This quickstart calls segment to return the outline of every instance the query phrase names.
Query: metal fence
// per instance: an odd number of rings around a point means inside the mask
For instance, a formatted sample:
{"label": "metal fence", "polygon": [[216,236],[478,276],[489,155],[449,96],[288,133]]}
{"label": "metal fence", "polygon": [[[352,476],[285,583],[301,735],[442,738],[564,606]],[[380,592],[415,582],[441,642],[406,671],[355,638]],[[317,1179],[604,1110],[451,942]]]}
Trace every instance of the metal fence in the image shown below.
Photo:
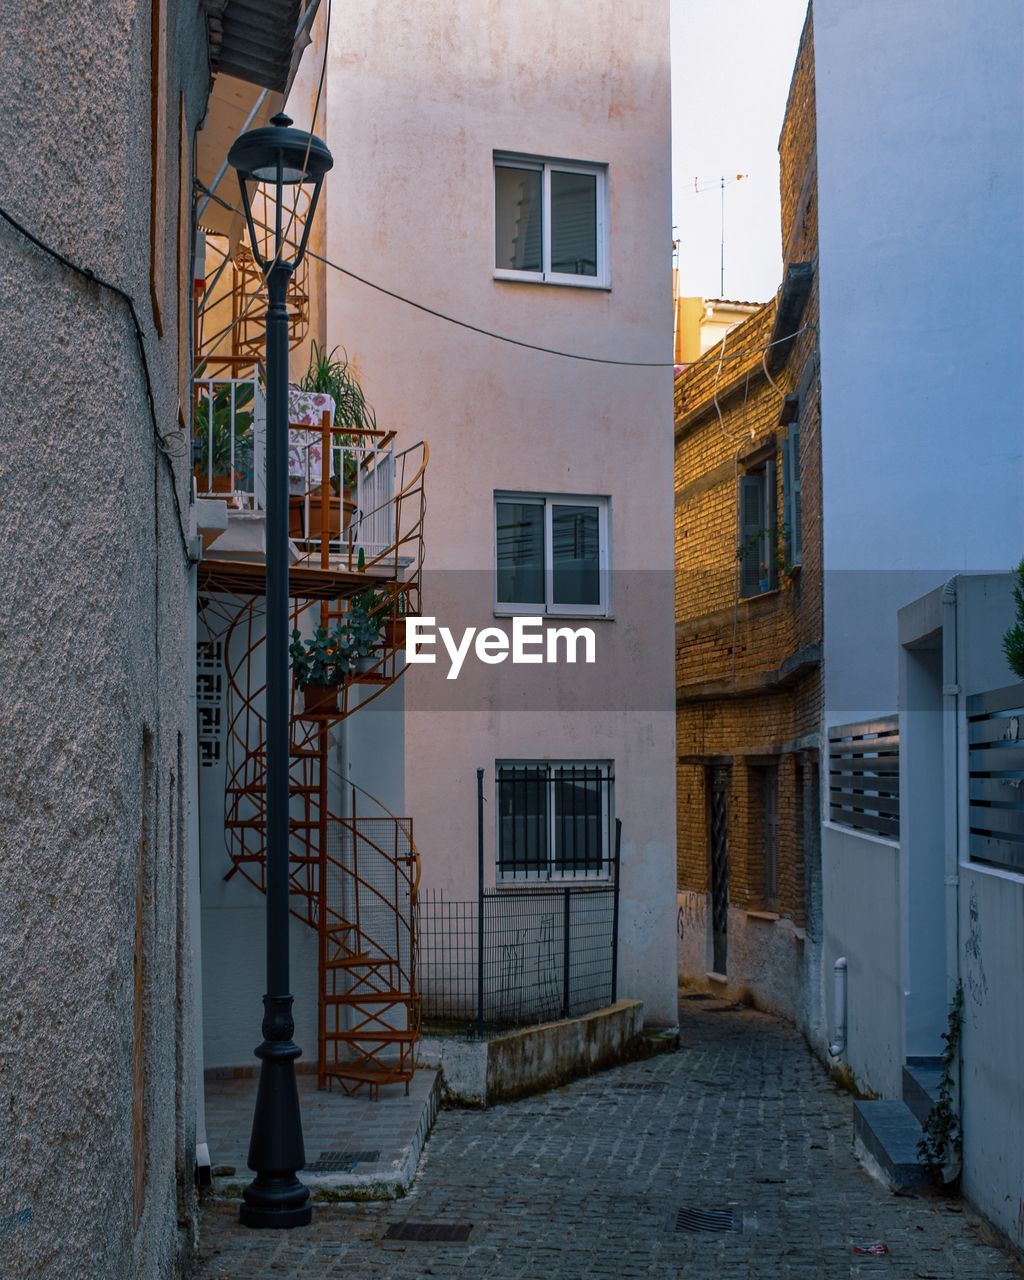
{"label": "metal fence", "polygon": [[1015,871],[1024,871],[1024,683],[967,698],[967,718],[969,765],[969,852],[972,859]]}
{"label": "metal fence", "polygon": [[617,885],[590,888],[574,886],[486,891],[483,898],[483,951],[478,946],[480,902],[451,900],[439,894],[427,894],[418,905],[418,982],[425,1021],[466,1022],[487,1027],[519,1026],[586,1013],[616,1000],[616,945]]}
{"label": "metal fence", "polygon": [[[437,892],[421,895],[417,908],[418,967],[417,976],[423,1017],[427,1022],[468,1023],[479,1030],[522,1025],[583,1014],[616,1001],[621,823],[616,820],[606,860],[607,878],[598,883],[516,883],[514,887],[485,888],[483,882],[483,827],[481,815],[478,832],[480,846],[478,900],[452,900]],[[482,815],[482,789],[477,797]]]}
{"label": "metal fence", "polygon": [[848,828],[898,840],[900,831],[899,774],[900,739],[897,715],[868,722],[829,727],[829,811],[831,821]]}

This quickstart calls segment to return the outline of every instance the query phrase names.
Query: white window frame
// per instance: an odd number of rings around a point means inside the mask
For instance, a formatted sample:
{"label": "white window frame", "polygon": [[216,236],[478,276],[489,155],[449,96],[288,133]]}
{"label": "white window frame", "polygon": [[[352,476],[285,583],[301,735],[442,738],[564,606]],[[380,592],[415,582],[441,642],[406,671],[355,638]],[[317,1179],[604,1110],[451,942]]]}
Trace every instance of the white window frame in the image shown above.
{"label": "white window frame", "polygon": [[[540,272],[493,267],[494,279],[540,283],[577,287],[607,289],[611,287],[609,261],[608,226],[608,170],[604,165],[557,161],[496,151],[492,168],[508,167],[538,171],[542,174],[542,268]],[[598,259],[596,276],[587,276],[551,271],[551,175],[553,171],[594,176],[596,180],[596,243]],[[492,219],[492,239],[497,216],[496,207]],[[492,180],[492,198],[495,185]]]}
{"label": "white window frame", "polygon": [[[494,783],[495,805],[495,884],[500,887],[543,884],[558,885],[583,881],[590,883],[612,883],[614,879],[615,803],[615,784],[614,761],[610,759],[572,759],[500,758],[495,761]],[[555,835],[555,771],[560,768],[599,768],[607,785],[607,805],[602,817],[601,869],[554,873],[556,840]],[[501,819],[498,783],[501,769],[509,767],[547,768],[548,857],[544,870],[503,872],[501,860]]]}
{"label": "white window frame", "polygon": [[[611,617],[610,589],[609,518],[609,500],[608,496],[536,493],[496,490],[493,496],[494,577],[495,613],[501,615],[539,615],[567,618],[582,617]],[[562,604],[553,602],[553,562],[552,509],[553,505],[590,505],[598,508],[600,602],[596,605]],[[544,601],[535,603],[505,602],[498,599],[498,544],[497,507],[500,501],[544,507]]]}

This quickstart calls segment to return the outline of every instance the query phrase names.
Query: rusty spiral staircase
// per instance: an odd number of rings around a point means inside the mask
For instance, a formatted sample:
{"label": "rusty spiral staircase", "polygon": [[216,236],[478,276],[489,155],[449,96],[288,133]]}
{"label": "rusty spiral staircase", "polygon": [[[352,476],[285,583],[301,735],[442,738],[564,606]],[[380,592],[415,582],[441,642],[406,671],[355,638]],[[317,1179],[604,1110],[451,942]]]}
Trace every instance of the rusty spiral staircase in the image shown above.
{"label": "rusty spiral staircase", "polygon": [[[327,1088],[336,1080],[347,1093],[366,1086],[375,1097],[381,1085],[411,1081],[419,1026],[415,925],[419,864],[410,818],[396,816],[331,765],[335,728],[390,688],[403,674],[404,615],[419,613],[425,503],[424,477],[429,451],[423,443],[395,454],[391,432],[349,433],[359,456],[355,506],[344,529],[329,510],[327,486],[317,483],[305,496],[305,513],[293,537],[293,562],[290,570],[292,626],[307,634],[316,624],[331,628],[351,611],[354,599],[372,588],[378,639],[372,654],[339,690],[337,708],[305,710],[299,689],[292,692],[290,798],[290,889],[292,914],[318,933],[319,1085]],[[212,556],[201,563],[200,585],[207,636],[219,640],[225,663],[227,715],[224,832],[231,865],[225,879],[239,874],[265,892],[264,566]],[[336,437],[326,412],[321,426],[325,458]],[[321,519],[313,525],[308,515],[322,506]],[[307,424],[291,428],[311,438]],[[372,473],[386,467],[385,484]]]}

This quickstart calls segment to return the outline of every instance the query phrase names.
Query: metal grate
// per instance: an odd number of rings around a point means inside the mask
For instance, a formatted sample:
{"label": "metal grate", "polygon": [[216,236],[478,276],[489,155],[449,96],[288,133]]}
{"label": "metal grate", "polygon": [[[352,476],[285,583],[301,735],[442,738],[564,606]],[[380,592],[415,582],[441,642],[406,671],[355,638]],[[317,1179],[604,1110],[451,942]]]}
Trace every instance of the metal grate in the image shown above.
{"label": "metal grate", "polygon": [[566,1016],[578,1016],[614,1001],[615,884],[607,886],[524,887],[514,891],[487,889],[483,896],[484,954],[480,965],[478,951],[479,903],[449,900],[436,890],[420,896],[417,904],[418,974],[425,1018],[437,1021],[474,1020],[478,1010],[478,982],[483,976],[483,1019],[488,1026],[522,1026]]}
{"label": "metal grate", "polygon": [[391,1224],[385,1234],[385,1239],[412,1242],[461,1243],[467,1242],[473,1229],[473,1224],[461,1223],[428,1223],[407,1221],[403,1223]]}
{"label": "metal grate", "polygon": [[972,861],[983,862],[1017,872],[1024,870],[1024,709],[1024,683],[969,697],[967,703],[969,754],[969,790],[970,856]]}
{"label": "metal grate", "polygon": [[891,839],[899,840],[899,773],[900,741],[898,717],[893,715],[875,721],[829,727],[829,754],[830,820],[835,824]]}
{"label": "metal grate", "polygon": [[380,1158],[380,1150],[351,1151],[331,1151],[321,1152],[317,1160],[306,1165],[306,1172],[353,1172],[357,1164],[375,1162]]}
{"label": "metal grate", "polygon": [[677,1212],[675,1227],[676,1233],[742,1232],[742,1216],[737,1206],[728,1206],[716,1209],[706,1209],[690,1206],[683,1206]]}
{"label": "metal grate", "polygon": [[197,641],[196,652],[196,701],[198,754],[201,767],[211,767],[221,759],[222,749],[222,724],[225,684],[223,641],[216,639]]}

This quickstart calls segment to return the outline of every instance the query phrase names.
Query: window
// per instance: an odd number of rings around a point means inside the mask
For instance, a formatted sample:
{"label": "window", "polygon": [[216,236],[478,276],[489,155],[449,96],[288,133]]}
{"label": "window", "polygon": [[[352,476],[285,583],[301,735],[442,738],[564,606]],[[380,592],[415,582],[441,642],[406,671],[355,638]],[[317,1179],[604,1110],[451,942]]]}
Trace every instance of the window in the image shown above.
{"label": "window", "polygon": [[752,466],[740,477],[739,500],[740,540],[737,555],[740,565],[740,594],[746,597],[755,596],[773,589],[777,584],[776,553],[776,465],[774,457],[769,457]]}
{"label": "window", "polygon": [[783,530],[787,562],[792,565],[799,565],[802,561],[801,469],[800,464],[800,425],[798,420],[788,425],[788,433],[783,444]]}
{"label": "window", "polygon": [[587,166],[495,155],[495,275],[501,278],[606,287],[608,283],[606,236],[606,170],[599,166]]}
{"label": "window", "polygon": [[500,881],[608,877],[612,874],[612,767],[609,761],[500,761],[496,763],[498,876]]}
{"label": "window", "polygon": [[495,494],[496,608],[500,611],[574,616],[603,615],[608,613],[608,499],[524,494]]}

